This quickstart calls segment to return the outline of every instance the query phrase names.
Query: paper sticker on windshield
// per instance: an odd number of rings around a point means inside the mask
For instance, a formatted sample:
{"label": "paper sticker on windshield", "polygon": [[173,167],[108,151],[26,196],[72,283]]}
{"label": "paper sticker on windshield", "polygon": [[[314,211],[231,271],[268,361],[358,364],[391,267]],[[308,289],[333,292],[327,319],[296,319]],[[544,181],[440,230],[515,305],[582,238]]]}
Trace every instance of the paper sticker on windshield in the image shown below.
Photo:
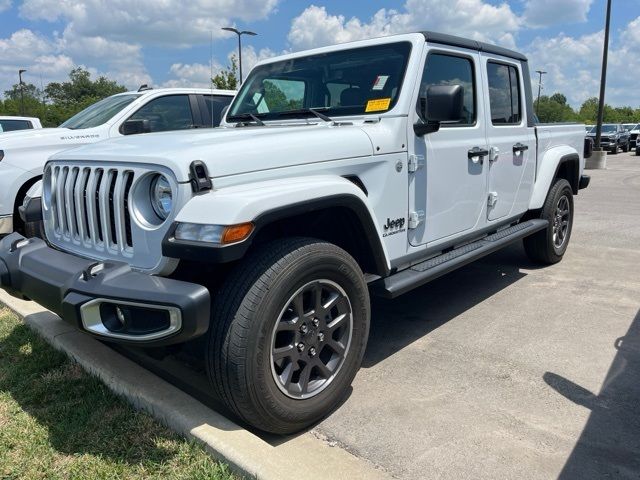
{"label": "paper sticker on windshield", "polygon": [[383,90],[389,78],[389,75],[381,75],[377,76],[372,87],[373,92],[374,91],[378,91]]}
{"label": "paper sticker on windshield", "polygon": [[383,98],[379,99],[375,99],[367,101],[365,112],[367,113],[369,112],[384,111],[388,110],[391,102],[391,98]]}

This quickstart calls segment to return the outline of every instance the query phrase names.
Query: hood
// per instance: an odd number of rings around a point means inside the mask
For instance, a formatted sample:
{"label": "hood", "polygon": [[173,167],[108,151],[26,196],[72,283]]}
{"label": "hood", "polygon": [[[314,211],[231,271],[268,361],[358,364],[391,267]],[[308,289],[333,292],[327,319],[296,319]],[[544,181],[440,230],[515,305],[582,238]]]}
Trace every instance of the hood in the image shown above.
{"label": "hood", "polygon": [[207,165],[210,176],[214,178],[256,171],[348,158],[373,156],[373,148],[370,138],[360,127],[352,125],[332,126],[321,124],[303,124],[294,126],[233,127],[138,135],[129,137],[123,137],[85,146],[55,155],[52,160],[90,160],[100,162],[130,161],[140,163],[165,165],[173,171],[180,183],[188,181],[190,163],[195,160],[201,160]]}
{"label": "hood", "polygon": [[5,150],[10,150],[28,148],[35,148],[53,146],[58,146],[63,149],[92,142],[100,141],[105,138],[104,134],[100,134],[93,129],[81,130],[73,130],[65,128],[44,128],[42,129],[23,130],[10,132],[0,133],[0,149]]}

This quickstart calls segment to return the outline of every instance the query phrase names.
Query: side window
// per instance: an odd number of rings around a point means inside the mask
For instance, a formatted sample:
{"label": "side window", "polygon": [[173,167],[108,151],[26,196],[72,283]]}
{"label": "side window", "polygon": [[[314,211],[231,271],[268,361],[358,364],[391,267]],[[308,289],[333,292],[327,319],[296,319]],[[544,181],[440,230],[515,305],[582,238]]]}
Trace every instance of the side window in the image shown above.
{"label": "side window", "polygon": [[446,85],[462,85],[464,93],[464,110],[465,118],[454,125],[463,126],[474,125],[476,118],[476,100],[475,95],[476,87],[475,83],[474,66],[471,59],[463,57],[437,53],[433,53],[428,55],[421,83],[421,93],[425,91],[431,86]]}
{"label": "side window", "polygon": [[513,66],[488,61],[487,66],[490,103],[492,123],[495,125],[509,125],[520,124],[522,120],[520,102],[520,83],[517,69]]}
{"label": "side window", "polygon": [[143,106],[129,118],[132,120],[150,120],[150,132],[160,132],[165,131],[187,129],[193,126],[193,119],[190,105],[188,95],[172,95],[161,97],[153,100]]}
{"label": "side window", "polygon": [[0,120],[0,132],[5,132],[21,130],[28,129],[32,129],[33,125],[29,121],[23,120],[12,120],[6,119],[8,120]]}
{"label": "side window", "polygon": [[[207,126],[216,127],[220,125],[222,112],[224,108],[230,104],[233,97],[229,96],[202,95],[204,102],[205,109],[202,113],[207,118],[203,118],[203,123]],[[200,103],[201,107],[204,104]]]}

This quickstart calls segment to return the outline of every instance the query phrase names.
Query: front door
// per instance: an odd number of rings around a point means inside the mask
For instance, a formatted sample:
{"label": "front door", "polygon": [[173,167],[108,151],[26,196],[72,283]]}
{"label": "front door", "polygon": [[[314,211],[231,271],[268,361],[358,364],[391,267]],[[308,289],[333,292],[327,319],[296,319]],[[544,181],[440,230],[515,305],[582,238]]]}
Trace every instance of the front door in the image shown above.
{"label": "front door", "polygon": [[490,152],[488,163],[487,217],[490,222],[516,216],[526,211],[535,173],[535,133],[533,127],[528,127],[523,108],[524,98],[523,82],[519,64],[504,61],[482,54],[484,84],[488,92],[487,108],[490,113],[490,120],[487,124],[487,135]]}
{"label": "front door", "polygon": [[[479,71],[480,65],[479,54],[461,49],[457,52],[430,49],[427,55],[419,92],[425,92],[428,87],[434,85],[462,85],[464,92],[464,106],[465,118],[456,124],[442,125],[439,131],[419,137],[414,135],[410,153],[410,165],[417,166],[414,173],[409,172],[410,212],[420,219],[418,226],[409,231],[409,243],[414,246],[432,242],[445,243],[473,230],[486,222],[485,210],[486,200],[486,174],[489,159],[481,154],[487,152],[484,105]],[[469,152],[481,152],[476,155]]]}

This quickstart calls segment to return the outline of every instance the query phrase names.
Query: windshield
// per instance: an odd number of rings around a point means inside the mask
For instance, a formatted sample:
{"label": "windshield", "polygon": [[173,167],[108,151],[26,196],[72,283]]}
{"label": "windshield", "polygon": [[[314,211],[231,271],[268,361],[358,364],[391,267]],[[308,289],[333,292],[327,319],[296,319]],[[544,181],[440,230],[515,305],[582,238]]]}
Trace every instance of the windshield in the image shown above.
{"label": "windshield", "polygon": [[[602,125],[601,133],[614,133],[617,131],[617,127],[616,125],[612,125],[608,124],[610,125]],[[596,128],[595,127],[593,131],[594,133],[596,132]]]}
{"label": "windshield", "polygon": [[393,108],[399,95],[412,45],[408,41],[389,44],[330,52],[271,63],[256,67],[242,87],[227,116],[230,121],[245,119],[251,115],[267,120],[290,116],[314,116],[308,109],[316,109],[328,116],[358,115],[366,113],[382,113]]}
{"label": "windshield", "polygon": [[117,95],[106,98],[88,107],[75,115],[60,125],[61,128],[78,129],[82,129],[95,127],[105,123],[140,96],[140,94],[126,94],[124,95]]}

